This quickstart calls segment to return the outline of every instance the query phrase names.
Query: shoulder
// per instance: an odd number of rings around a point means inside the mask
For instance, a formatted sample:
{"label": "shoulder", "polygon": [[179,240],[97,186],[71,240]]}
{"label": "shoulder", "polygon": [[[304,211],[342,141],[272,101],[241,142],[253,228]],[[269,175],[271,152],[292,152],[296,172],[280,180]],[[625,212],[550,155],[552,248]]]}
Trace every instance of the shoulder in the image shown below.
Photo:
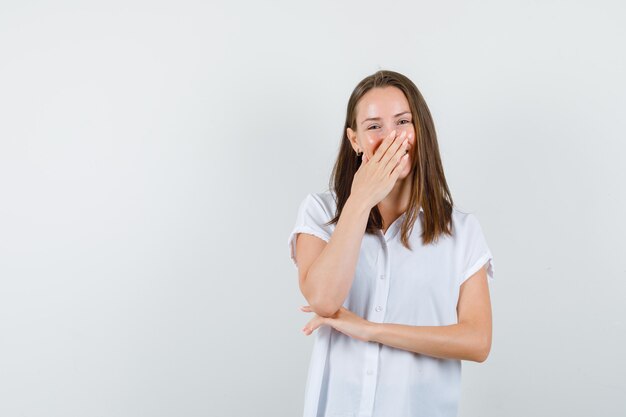
{"label": "shoulder", "polygon": [[453,217],[456,224],[453,232],[455,241],[455,246],[459,253],[462,270],[460,277],[459,285],[463,284],[466,280],[470,277],[483,265],[488,264],[487,270],[488,282],[491,283],[494,274],[493,257],[482,228],[476,214],[464,211],[458,209],[454,209]]}
{"label": "shoulder", "polygon": [[457,238],[463,239],[465,237],[470,237],[480,231],[480,225],[476,215],[472,212],[469,212],[461,209],[456,206],[453,206],[452,213],[452,227],[453,235]]}
{"label": "shoulder", "polygon": [[335,196],[332,192],[327,190],[322,192],[313,192],[308,194],[306,198],[309,204],[313,205],[320,209],[329,217],[334,217],[336,209],[336,201]]}

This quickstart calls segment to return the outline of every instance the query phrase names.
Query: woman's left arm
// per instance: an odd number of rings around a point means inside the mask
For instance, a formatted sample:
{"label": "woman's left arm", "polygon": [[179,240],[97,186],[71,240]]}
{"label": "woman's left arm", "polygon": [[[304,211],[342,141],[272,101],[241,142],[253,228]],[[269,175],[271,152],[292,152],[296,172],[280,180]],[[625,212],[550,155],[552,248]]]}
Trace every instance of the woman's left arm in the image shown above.
{"label": "woman's left arm", "polygon": [[492,330],[492,317],[491,306],[485,266],[466,280],[460,288],[459,299],[457,307],[458,324],[443,326],[416,326],[399,324],[370,322],[370,332],[369,340],[402,349],[435,357],[483,362],[487,359],[491,348]]}

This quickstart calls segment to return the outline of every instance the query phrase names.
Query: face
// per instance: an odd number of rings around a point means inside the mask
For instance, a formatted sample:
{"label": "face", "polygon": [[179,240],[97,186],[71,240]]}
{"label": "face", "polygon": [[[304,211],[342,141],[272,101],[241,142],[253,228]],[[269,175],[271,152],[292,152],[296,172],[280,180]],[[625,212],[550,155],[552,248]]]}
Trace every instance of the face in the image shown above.
{"label": "face", "polygon": [[404,169],[400,174],[399,179],[404,179],[410,174],[412,163],[412,150],[415,143],[415,130],[413,124],[413,120],[408,101],[403,92],[396,87],[388,86],[374,88],[368,91],[359,101],[356,108],[356,131],[348,127],[347,135],[355,152],[362,151],[370,160],[383,140],[395,129],[397,136],[406,131],[408,142],[409,158]]}

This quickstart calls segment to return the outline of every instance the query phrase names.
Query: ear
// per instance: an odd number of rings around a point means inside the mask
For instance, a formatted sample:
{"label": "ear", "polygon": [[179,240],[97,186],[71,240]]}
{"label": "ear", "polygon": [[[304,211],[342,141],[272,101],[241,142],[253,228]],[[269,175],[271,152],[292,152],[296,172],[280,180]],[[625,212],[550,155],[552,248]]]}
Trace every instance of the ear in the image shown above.
{"label": "ear", "polygon": [[346,130],[346,134],[355,152],[357,151],[359,147],[356,141],[356,132],[352,130],[352,129],[348,127]]}

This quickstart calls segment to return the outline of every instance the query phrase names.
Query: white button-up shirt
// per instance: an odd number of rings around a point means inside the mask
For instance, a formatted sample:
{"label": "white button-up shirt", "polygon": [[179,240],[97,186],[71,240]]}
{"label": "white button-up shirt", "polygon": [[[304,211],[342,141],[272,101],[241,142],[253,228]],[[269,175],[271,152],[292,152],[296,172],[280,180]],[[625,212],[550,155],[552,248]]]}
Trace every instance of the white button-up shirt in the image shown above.
{"label": "white button-up shirt", "polygon": [[[352,286],[342,306],[367,320],[380,323],[393,323],[417,326],[443,326],[458,323],[457,308],[460,285],[487,263],[488,283],[492,282],[494,269],[492,255],[476,217],[453,208],[453,237],[441,235],[437,244],[422,245],[420,236],[422,229],[419,219],[415,222],[410,239],[413,252],[404,247],[400,240],[400,229],[405,213],[395,220],[384,234],[380,230],[375,234],[364,234]],[[304,417],[456,417],[461,389],[461,360],[432,357],[374,342],[364,342],[346,335],[327,325],[316,328],[313,350],[309,366],[304,399]],[[290,256],[295,265],[296,238],[298,233],[312,234],[328,242],[336,225],[323,225],[334,217],[336,205],[331,191],[308,194],[300,205],[295,226],[288,239]]]}

